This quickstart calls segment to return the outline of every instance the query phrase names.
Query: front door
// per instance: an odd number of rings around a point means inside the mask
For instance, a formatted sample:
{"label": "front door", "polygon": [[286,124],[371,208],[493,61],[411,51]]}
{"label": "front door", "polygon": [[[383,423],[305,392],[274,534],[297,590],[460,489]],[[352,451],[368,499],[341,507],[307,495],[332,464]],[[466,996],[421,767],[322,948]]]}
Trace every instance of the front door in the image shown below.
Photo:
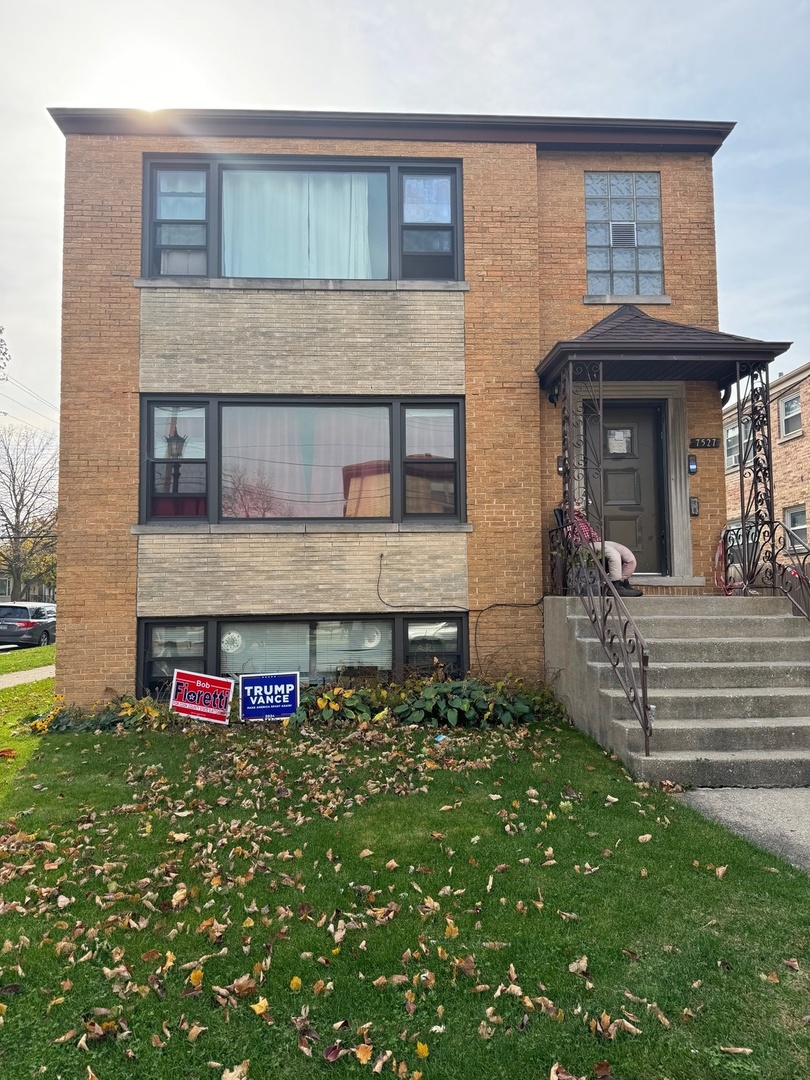
{"label": "front door", "polygon": [[[667,552],[663,488],[663,448],[665,444],[666,408],[660,404],[605,404],[603,408],[602,443],[602,488],[604,495],[602,514],[604,538],[625,545],[633,551],[638,563],[637,572],[665,574],[667,570]],[[598,429],[598,418],[593,414],[589,419],[588,445],[595,450],[593,437]]]}

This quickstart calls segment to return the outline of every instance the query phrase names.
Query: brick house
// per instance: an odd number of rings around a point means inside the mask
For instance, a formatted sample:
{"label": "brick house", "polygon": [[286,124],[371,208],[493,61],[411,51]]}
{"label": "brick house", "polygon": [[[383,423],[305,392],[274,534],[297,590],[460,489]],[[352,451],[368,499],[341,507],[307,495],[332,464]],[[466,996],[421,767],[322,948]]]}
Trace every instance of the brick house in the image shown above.
{"label": "brick house", "polygon": [[[550,641],[552,531],[562,496],[604,469],[599,498],[583,490],[604,536],[631,541],[648,603],[713,593],[713,556],[726,515],[721,393],[750,368],[760,373],[786,346],[718,332],[712,158],[734,125],[712,122],[265,112],[52,109],[67,142],[64,268],[58,691],[82,704],[118,692],[161,688],[175,666],[219,673],[299,669],[305,681],[402,672],[439,658],[452,670],[545,677]],[[599,434],[593,458],[575,463],[575,446],[587,444],[594,416]],[[584,400],[597,372],[598,403]]]}
{"label": "brick house", "polygon": [[[803,426],[803,417],[810,417],[810,363],[784,375],[780,373],[770,384],[769,416],[772,450],[773,490],[774,514],[802,543],[807,544],[807,507],[810,502],[810,449]],[[726,472],[726,500],[728,521],[733,525],[739,524],[740,515],[740,441],[736,405],[732,402],[723,409],[723,441]]]}

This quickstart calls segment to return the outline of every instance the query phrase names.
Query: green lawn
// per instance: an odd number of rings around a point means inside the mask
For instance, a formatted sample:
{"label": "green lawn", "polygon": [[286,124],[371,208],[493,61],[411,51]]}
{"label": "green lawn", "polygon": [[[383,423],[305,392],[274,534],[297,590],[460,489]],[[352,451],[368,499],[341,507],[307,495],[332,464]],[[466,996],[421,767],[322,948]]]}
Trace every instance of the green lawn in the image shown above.
{"label": "green lawn", "polygon": [[617,1080],[702,1080],[747,1077],[794,1080],[810,1075],[810,922],[807,876],[699,817],[669,794],[634,785],[616,762],[574,731],[541,729],[458,733],[437,744],[434,731],[410,728],[322,734],[199,726],[194,731],[46,736],[0,812],[8,820],[0,840],[0,1003],[7,1005],[0,1037],[0,1075],[16,1078],[42,1075],[74,1080],[273,1078],[371,1075],[376,1061],[383,1075],[457,1080],[546,1078],[557,1061],[574,1077],[614,1076]]}
{"label": "green lawn", "polygon": [[0,675],[32,669],[53,664],[55,660],[55,645],[32,648],[19,648],[6,652],[0,653]]}
{"label": "green lawn", "polygon": [[32,715],[45,712],[53,705],[54,691],[54,679],[47,679],[36,682],[21,684],[0,690],[0,815],[3,815],[3,803],[9,792],[16,774],[32,756],[39,742],[39,737],[29,732],[28,725],[21,725],[20,721]]}

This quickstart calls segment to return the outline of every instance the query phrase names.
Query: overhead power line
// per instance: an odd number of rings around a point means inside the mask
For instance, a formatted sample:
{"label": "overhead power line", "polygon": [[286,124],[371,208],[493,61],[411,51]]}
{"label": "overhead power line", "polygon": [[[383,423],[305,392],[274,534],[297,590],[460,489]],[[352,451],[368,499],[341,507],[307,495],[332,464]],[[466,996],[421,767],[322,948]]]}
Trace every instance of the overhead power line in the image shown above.
{"label": "overhead power line", "polygon": [[58,425],[58,421],[21,402],[5,392],[0,392],[2,396],[15,403],[15,404],[27,409],[31,412],[45,419],[50,423]]}
{"label": "overhead power line", "polygon": [[11,376],[7,376],[7,381],[13,384],[17,387],[24,390],[28,394],[40,402],[57,412],[59,411],[59,407],[46,399],[36,391],[29,387],[25,384]]}

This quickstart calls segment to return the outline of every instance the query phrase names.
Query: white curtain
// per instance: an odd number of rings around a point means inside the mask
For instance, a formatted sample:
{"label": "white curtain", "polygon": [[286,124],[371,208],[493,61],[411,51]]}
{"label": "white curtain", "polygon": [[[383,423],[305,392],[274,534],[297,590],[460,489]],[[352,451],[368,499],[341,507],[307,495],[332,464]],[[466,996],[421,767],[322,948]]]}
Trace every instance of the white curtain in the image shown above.
{"label": "white curtain", "polygon": [[369,225],[368,175],[363,173],[272,170],[226,170],[223,174],[222,214],[222,273],[227,277],[307,278],[338,278],[361,279],[372,277]]}

